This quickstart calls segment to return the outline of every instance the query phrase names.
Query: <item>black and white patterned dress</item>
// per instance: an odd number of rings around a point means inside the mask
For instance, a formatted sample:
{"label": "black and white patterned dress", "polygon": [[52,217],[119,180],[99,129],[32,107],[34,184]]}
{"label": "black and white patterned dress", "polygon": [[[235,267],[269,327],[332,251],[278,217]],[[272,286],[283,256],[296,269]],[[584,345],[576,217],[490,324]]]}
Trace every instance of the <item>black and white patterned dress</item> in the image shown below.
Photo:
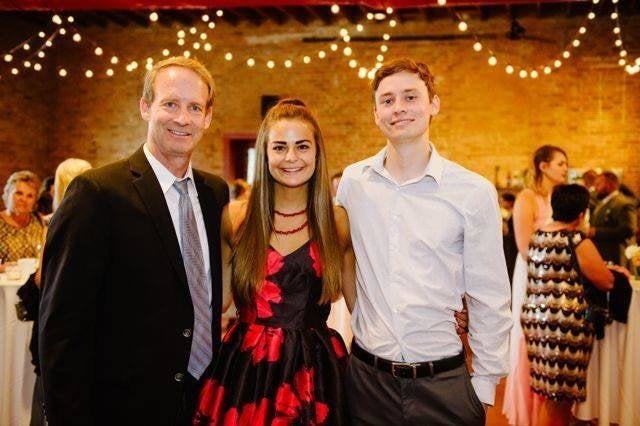
{"label": "black and white patterned dress", "polygon": [[[529,247],[527,296],[522,307],[521,322],[526,342],[528,356],[531,366],[531,386],[533,391],[554,400],[575,401],[584,401],[586,397],[586,372],[593,343],[593,326],[584,318],[588,305],[584,295],[584,289],[580,280],[572,247],[576,247],[586,238],[582,233],[563,230],[548,232],[538,230],[533,234]],[[573,244],[568,243],[570,238]]]}

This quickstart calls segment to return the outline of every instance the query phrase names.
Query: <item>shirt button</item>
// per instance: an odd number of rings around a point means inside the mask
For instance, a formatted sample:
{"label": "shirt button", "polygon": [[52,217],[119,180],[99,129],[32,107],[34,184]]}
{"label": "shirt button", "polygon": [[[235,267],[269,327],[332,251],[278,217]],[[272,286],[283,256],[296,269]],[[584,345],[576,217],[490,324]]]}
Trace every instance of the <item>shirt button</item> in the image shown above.
{"label": "shirt button", "polygon": [[176,373],[174,376],[174,380],[177,382],[182,382],[184,378],[184,374],[180,373]]}
{"label": "shirt button", "polygon": [[183,337],[187,338],[191,337],[192,333],[190,329],[189,330],[188,328],[183,330],[182,335]]}
{"label": "shirt button", "polygon": [[394,312],[399,313],[400,313],[402,309],[402,305],[396,305],[394,309]]}

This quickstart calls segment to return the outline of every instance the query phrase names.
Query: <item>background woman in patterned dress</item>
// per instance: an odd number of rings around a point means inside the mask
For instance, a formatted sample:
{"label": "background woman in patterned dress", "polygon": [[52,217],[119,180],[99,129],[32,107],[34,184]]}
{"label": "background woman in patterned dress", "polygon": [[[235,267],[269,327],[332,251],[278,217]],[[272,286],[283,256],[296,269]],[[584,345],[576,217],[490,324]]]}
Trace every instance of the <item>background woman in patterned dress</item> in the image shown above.
{"label": "background woman in patterned dress", "polygon": [[607,291],[613,287],[614,277],[603,261],[594,244],[582,231],[589,198],[588,190],[581,185],[558,185],[554,190],[551,199],[553,221],[535,232],[529,245],[528,280],[527,295],[522,307],[521,321],[530,363],[531,387],[535,393],[545,398],[538,424],[547,425],[569,425],[571,418],[571,404],[576,401],[584,401],[586,396],[586,373],[593,341],[593,327],[586,316],[588,307],[582,276],[602,290]]}
{"label": "background woman in patterned dress", "polygon": [[527,426],[535,424],[540,401],[534,397],[530,389],[529,376],[529,367],[519,317],[527,286],[527,250],[532,233],[551,220],[550,196],[554,187],[566,182],[568,170],[568,161],[565,151],[556,146],[543,145],[534,152],[532,160],[533,182],[518,194],[514,205],[513,214],[514,233],[518,250],[512,281],[512,305],[513,325],[510,335],[510,368],[506,381],[503,411],[510,425]]}

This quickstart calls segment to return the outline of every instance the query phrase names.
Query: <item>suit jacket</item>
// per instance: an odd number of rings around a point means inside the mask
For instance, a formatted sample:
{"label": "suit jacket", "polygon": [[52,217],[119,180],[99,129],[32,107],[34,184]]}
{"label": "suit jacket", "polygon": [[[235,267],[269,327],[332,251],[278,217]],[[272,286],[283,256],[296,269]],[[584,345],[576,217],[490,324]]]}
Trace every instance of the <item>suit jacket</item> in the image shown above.
{"label": "suit jacket", "polygon": [[[174,425],[181,406],[183,380],[189,360],[193,322],[193,307],[178,241],[160,185],[141,148],[129,158],[86,173],[72,181],[63,202],[53,217],[48,234],[43,262],[43,292],[41,304],[39,346],[46,410],[50,425]],[[219,177],[194,170],[194,179],[206,227],[212,273],[213,339],[214,351],[220,342],[220,318],[222,297],[221,280],[220,225],[223,206],[228,203],[228,186]]]}
{"label": "suit jacket", "polygon": [[617,194],[605,203],[596,207],[591,220],[592,225],[596,228],[595,235],[593,240],[604,260],[611,261],[617,264],[626,265],[626,260],[624,254],[624,250],[627,244],[627,240],[635,235],[637,223],[636,217],[637,213],[632,200],[621,194]]}

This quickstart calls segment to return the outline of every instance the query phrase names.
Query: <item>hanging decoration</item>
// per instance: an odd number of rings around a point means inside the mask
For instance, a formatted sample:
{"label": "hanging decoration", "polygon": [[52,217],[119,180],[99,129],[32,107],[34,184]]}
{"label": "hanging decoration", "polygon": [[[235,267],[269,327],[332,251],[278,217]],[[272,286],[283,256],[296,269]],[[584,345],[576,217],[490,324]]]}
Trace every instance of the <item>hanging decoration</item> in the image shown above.
{"label": "hanging decoration", "polygon": [[[380,68],[389,49],[390,32],[400,24],[393,16],[394,11],[390,7],[383,11],[366,13],[367,21],[385,23],[389,28],[380,38],[376,50],[357,51],[350,39],[365,30],[365,23],[358,23],[353,30],[341,28],[335,38],[325,48],[292,53],[284,57],[264,57],[260,53],[242,56],[229,49],[219,52],[207,31],[216,29],[215,19],[223,17],[224,12],[221,8],[211,15],[204,13],[200,18],[206,29],[200,30],[195,26],[188,28],[178,28],[175,48],[164,47],[158,54],[157,58],[179,55],[190,57],[194,50],[229,61],[239,61],[252,69],[287,69],[325,59],[328,55],[341,54],[344,58],[347,66],[357,72],[358,77],[373,79],[376,70]],[[88,45],[93,54],[104,63],[84,66],[81,72],[85,78],[110,78],[122,67],[129,72],[136,71],[142,63],[145,69],[151,69],[156,59],[152,56],[135,60],[108,50],[82,34],[74,25],[74,17],[54,14],[51,20],[56,26],[52,32],[41,31],[27,38],[9,50],[0,54],[0,80],[17,76],[31,70],[39,73],[46,65],[47,51],[63,37],[69,37],[78,45]],[[471,34],[473,40],[472,49],[477,53],[486,52],[488,65],[492,67],[501,66],[507,74],[533,79],[551,74],[574,56],[577,49],[583,45],[585,35],[596,18],[595,6],[602,0],[591,0],[592,7],[570,41],[561,51],[545,63],[532,65],[514,64],[504,59],[488,46],[459,13],[452,10],[458,31]],[[617,62],[630,76],[640,73],[640,56],[631,62],[624,44],[618,7],[619,0],[611,0],[615,9],[610,16],[613,23],[614,44],[618,54]],[[76,76],[77,70],[71,71],[63,64],[56,67],[57,75],[61,77]],[[152,25],[159,21],[159,12],[151,11],[148,17]],[[375,54],[375,60],[368,64],[364,58],[366,53]],[[329,9],[335,14],[340,13],[340,6],[334,3]],[[446,0],[437,0],[438,6],[443,7],[447,4]],[[511,31],[517,31],[519,24],[514,20]],[[93,62],[87,59],[86,64]]]}

